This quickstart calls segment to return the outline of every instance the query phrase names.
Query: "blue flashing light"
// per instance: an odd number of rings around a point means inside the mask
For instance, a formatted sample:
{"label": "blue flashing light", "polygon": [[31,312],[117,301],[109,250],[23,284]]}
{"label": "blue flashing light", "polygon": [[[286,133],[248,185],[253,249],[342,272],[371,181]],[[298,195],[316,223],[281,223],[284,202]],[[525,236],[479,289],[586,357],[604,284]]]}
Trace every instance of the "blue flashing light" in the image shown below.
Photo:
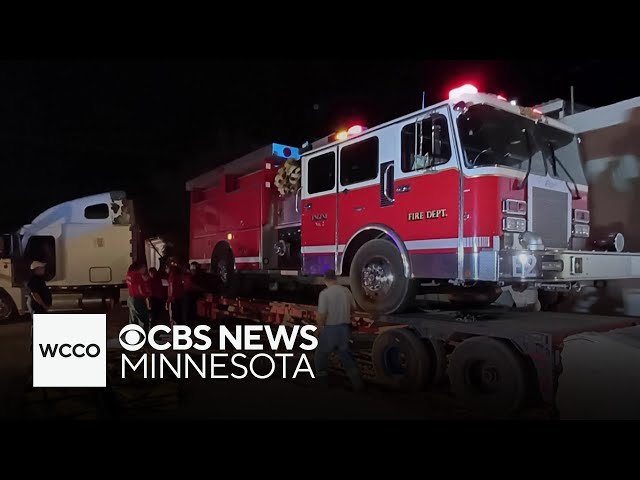
{"label": "blue flashing light", "polygon": [[285,145],[273,143],[272,146],[272,155],[287,159],[290,158],[297,160],[301,159],[300,158],[300,153],[299,148],[287,146]]}

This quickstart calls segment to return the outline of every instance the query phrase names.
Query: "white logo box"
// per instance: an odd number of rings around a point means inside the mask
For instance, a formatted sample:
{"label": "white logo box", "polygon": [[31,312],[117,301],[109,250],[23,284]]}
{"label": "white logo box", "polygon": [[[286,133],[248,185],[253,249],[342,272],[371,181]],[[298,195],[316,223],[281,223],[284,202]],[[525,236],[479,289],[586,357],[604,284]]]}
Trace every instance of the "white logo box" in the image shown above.
{"label": "white logo box", "polygon": [[[56,313],[54,314],[35,314],[33,320],[33,387],[106,387],[106,314],[70,314]],[[47,355],[43,355],[43,349]]]}

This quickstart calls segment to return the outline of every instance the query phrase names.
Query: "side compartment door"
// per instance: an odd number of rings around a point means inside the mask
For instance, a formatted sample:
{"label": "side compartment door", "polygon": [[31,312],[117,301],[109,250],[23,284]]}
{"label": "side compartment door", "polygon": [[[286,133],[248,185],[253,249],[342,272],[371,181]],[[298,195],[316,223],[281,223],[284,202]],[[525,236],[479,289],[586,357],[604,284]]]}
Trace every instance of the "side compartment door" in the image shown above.
{"label": "side compartment door", "polygon": [[301,208],[303,271],[305,275],[322,275],[327,271],[335,268],[337,255],[336,232],[337,211],[336,192],[337,152],[336,146],[305,157],[302,162],[303,180]]}

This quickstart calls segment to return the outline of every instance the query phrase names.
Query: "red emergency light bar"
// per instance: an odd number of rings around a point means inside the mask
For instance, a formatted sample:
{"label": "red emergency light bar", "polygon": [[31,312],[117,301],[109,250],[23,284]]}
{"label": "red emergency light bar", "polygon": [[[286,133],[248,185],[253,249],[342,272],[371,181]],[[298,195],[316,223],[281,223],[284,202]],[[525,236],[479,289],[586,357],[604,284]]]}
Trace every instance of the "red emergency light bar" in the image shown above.
{"label": "red emergency light bar", "polygon": [[450,90],[449,95],[449,99],[453,99],[458,97],[464,94],[474,94],[478,93],[478,88],[470,84],[466,84],[459,87]]}
{"label": "red emergency light bar", "polygon": [[351,137],[362,133],[366,128],[360,125],[354,125],[346,130],[342,130],[337,133],[335,137],[337,141],[342,141],[347,139]]}

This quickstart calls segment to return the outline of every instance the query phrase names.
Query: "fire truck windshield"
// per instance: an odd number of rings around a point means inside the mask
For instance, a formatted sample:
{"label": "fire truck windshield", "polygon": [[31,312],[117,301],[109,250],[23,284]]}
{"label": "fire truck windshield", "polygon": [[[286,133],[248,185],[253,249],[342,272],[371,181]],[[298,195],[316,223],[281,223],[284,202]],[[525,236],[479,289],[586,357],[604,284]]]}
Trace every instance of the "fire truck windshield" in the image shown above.
{"label": "fire truck windshield", "polygon": [[[467,166],[473,168],[491,166],[502,166],[527,171],[531,159],[531,175],[551,175],[568,182],[586,185],[586,181],[580,160],[577,138],[569,132],[505,111],[486,105],[473,105],[458,118],[458,128]],[[558,162],[564,167],[560,169]],[[552,168],[555,162],[557,168]]]}

